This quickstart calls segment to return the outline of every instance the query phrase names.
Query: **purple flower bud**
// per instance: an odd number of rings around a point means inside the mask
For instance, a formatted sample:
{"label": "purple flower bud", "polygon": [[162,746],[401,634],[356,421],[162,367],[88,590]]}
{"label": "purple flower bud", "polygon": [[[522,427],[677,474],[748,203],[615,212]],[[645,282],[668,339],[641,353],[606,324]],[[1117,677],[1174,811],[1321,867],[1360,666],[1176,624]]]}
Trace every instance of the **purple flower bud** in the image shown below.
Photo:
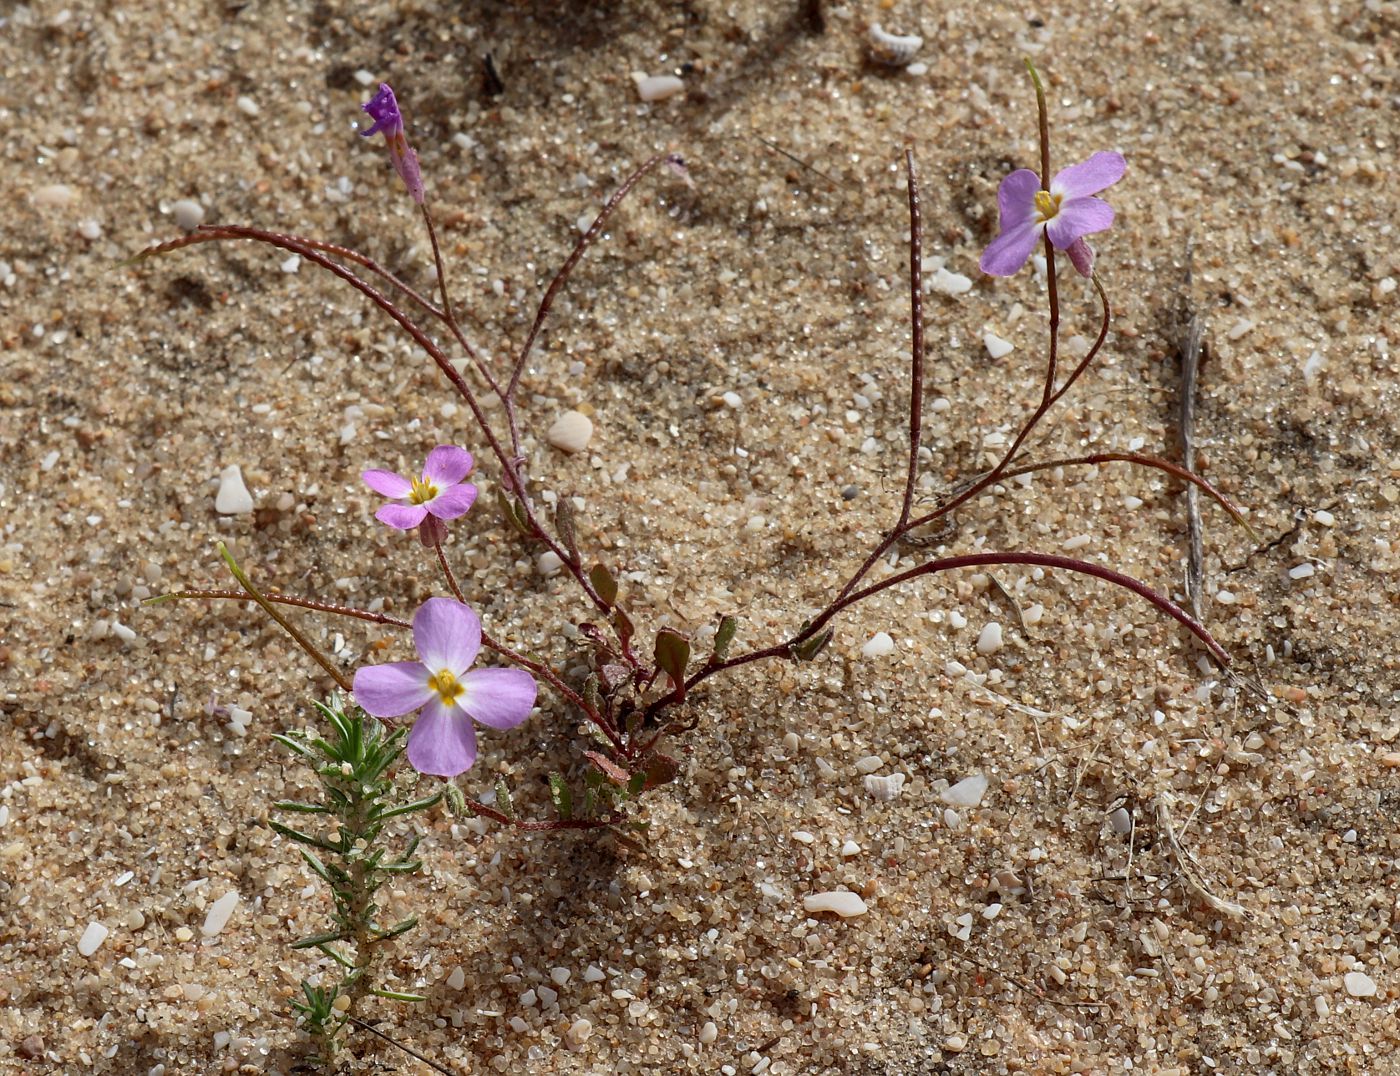
{"label": "purple flower bud", "polygon": [[380,133],[384,134],[393,165],[415,202],[421,206],[424,201],[424,188],[416,152],[408,145],[404,132],[404,123],[392,88],[386,83],[381,83],[377,94],[361,108],[376,121],[371,127],[361,132],[362,137]]}

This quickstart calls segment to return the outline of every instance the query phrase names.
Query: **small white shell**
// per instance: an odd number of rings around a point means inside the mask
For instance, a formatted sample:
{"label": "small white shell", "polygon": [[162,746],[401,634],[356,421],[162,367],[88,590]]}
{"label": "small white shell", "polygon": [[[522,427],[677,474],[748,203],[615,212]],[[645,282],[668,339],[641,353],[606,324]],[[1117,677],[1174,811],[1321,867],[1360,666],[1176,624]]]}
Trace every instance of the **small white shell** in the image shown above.
{"label": "small white shell", "polygon": [[545,434],[548,443],[566,453],[573,454],[581,451],[587,447],[593,432],[593,424],[587,416],[575,410],[569,410],[560,415]]}
{"label": "small white shell", "polygon": [[879,802],[889,802],[899,797],[907,776],[902,771],[887,775],[866,775],[863,779],[863,784],[866,791],[873,799]]}
{"label": "small white shell", "polygon": [[869,27],[867,39],[872,57],[876,62],[892,66],[904,66],[909,64],[923,45],[923,37],[916,35],[899,35],[888,33],[877,22]]}
{"label": "small white shell", "polygon": [[654,102],[664,100],[684,91],[684,82],[678,77],[671,75],[648,76],[638,71],[632,75],[640,99],[644,102]]}

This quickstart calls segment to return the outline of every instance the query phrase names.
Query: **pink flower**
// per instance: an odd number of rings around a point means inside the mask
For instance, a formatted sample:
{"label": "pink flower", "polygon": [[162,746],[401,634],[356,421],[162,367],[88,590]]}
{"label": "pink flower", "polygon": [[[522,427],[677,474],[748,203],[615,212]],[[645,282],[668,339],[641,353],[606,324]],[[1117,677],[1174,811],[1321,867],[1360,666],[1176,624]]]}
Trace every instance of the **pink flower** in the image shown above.
{"label": "pink flower", "polygon": [[469,510],[477,497],[477,487],[463,481],[474,465],[473,457],[467,450],[455,446],[439,445],[428,454],[420,477],[410,479],[386,470],[367,470],[361,473],[363,480],[372,490],[395,500],[407,499],[407,504],[392,503],[381,506],[375,514],[379,521],[395,529],[408,530],[421,525],[425,544],[431,545],[430,537],[443,538],[446,532],[440,521],[457,518]]}
{"label": "pink flower", "polygon": [[1125,159],[1116,152],[1097,152],[1086,162],[1059,171],[1050,182],[1048,191],[1041,189],[1038,174],[1028,169],[1015,170],[1002,181],[999,189],[1000,233],[986,249],[979,263],[983,272],[996,276],[1011,276],[1021,268],[1045,232],[1055,249],[1066,251],[1077,270],[1086,277],[1092,274],[1093,252],[1082,237],[1109,228],[1114,220],[1114,209],[1094,195],[1117,182],[1125,172]]}
{"label": "pink flower", "polygon": [[414,644],[421,660],[363,667],[354,674],[353,691],[359,707],[379,718],[399,717],[422,709],[407,739],[407,756],[416,771],[451,778],[471,768],[477,756],[474,722],[499,730],[514,728],[528,716],[535,702],[538,687],[529,672],[512,668],[470,669],[481,647],[481,625],[477,616],[468,606],[448,598],[430,598],[417,611],[413,619]]}
{"label": "pink flower", "polygon": [[422,205],[424,201],[424,187],[416,152],[408,145],[404,132],[404,124],[392,88],[386,83],[381,83],[377,94],[368,102],[360,107],[376,121],[371,127],[361,132],[362,137],[382,132],[385,136],[392,163],[416,203]]}

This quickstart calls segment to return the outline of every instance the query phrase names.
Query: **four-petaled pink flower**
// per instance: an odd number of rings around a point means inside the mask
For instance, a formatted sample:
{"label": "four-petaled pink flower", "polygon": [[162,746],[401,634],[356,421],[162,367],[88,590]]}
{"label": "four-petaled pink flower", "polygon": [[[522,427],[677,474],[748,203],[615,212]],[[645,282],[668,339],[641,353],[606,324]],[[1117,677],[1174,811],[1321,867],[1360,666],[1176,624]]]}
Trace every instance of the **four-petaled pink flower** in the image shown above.
{"label": "four-petaled pink flower", "polygon": [[430,598],[417,611],[413,619],[414,644],[421,660],[363,667],[354,674],[353,691],[359,707],[379,718],[399,717],[422,709],[407,739],[407,756],[416,771],[451,778],[471,768],[477,756],[474,722],[499,730],[514,728],[528,716],[535,702],[538,687],[529,672],[514,668],[470,668],[481,647],[481,623],[471,608],[450,598]]}
{"label": "four-petaled pink flower", "polygon": [[428,454],[420,478],[406,478],[394,472],[383,470],[367,470],[362,473],[363,480],[374,491],[397,500],[408,499],[406,504],[385,504],[376,511],[376,518],[391,527],[405,531],[421,526],[420,535],[425,545],[435,545],[446,537],[446,530],[441,521],[457,518],[469,510],[477,497],[477,487],[463,481],[472,469],[474,461],[470,452],[457,446],[439,445]]}
{"label": "four-petaled pink flower", "polygon": [[1125,172],[1125,159],[1116,152],[1097,152],[1087,161],[1062,170],[1051,180],[1048,191],[1041,189],[1038,174],[1028,169],[1015,170],[1003,180],[999,188],[1000,234],[985,250],[979,264],[983,272],[996,276],[1011,276],[1019,270],[1035,248],[1043,231],[1056,249],[1066,251],[1078,272],[1087,277],[1092,275],[1093,251],[1082,237],[1111,227],[1114,219],[1114,209],[1094,195],[1117,182]]}
{"label": "four-petaled pink flower", "polygon": [[381,83],[377,95],[361,107],[376,121],[371,127],[361,132],[362,137],[382,132],[385,136],[392,163],[416,204],[424,204],[424,187],[416,152],[408,145],[404,132],[404,124],[392,88],[386,83]]}

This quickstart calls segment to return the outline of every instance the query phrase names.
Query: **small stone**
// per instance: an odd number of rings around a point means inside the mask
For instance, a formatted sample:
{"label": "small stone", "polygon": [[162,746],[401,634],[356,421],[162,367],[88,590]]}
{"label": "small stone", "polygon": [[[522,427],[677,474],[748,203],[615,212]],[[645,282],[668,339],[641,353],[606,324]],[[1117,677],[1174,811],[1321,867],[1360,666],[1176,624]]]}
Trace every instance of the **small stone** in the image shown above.
{"label": "small stone", "polygon": [[591,1021],[585,1018],[579,1018],[572,1023],[564,1034],[569,1046],[576,1048],[583,1045],[592,1034],[593,1026]]}
{"label": "small stone", "polygon": [[1014,345],[1003,338],[989,332],[983,334],[983,342],[990,357],[994,360],[1002,358],[1014,350]]}
{"label": "small stone", "polygon": [[78,234],[83,238],[90,241],[94,241],[100,238],[102,234],[102,227],[99,221],[91,219],[86,219],[78,223],[77,228]]}
{"label": "small stone", "polygon": [[987,656],[995,653],[1003,647],[1003,633],[1001,625],[997,622],[989,622],[980,632],[976,645],[976,649],[979,655]]}
{"label": "small stone", "polygon": [[236,99],[235,104],[238,109],[246,115],[251,116],[257,116],[259,113],[259,108],[256,102],[250,97],[246,95],[241,95]]}
{"label": "small stone", "polygon": [[939,268],[930,280],[929,287],[934,291],[949,296],[955,296],[963,294],[971,289],[973,283],[970,278],[961,274],[952,273],[943,268]]}
{"label": "small stone", "polygon": [[464,970],[460,965],[455,967],[448,977],[446,981],[447,986],[454,991],[458,991],[462,990],[465,984],[465,975]]}
{"label": "small stone", "polygon": [[958,782],[941,793],[943,802],[956,807],[975,807],[979,805],[988,787],[988,779],[981,775],[973,775]]}
{"label": "small stone", "polygon": [[949,1037],[944,1041],[943,1048],[951,1053],[960,1053],[966,1048],[967,1042],[966,1037],[960,1034],[956,1034]]}
{"label": "small stone", "polygon": [[583,974],[583,980],[587,983],[595,983],[603,980],[605,976],[602,970],[595,965],[590,965]]}
{"label": "small stone", "polygon": [[855,769],[862,774],[873,774],[884,765],[884,761],[879,755],[869,755],[858,760],[855,764]]}
{"label": "small stone", "polygon": [[1119,807],[1110,813],[1109,818],[1110,823],[1115,833],[1121,836],[1126,836],[1132,831],[1133,827],[1131,816],[1125,808]]}
{"label": "small stone", "polygon": [[881,631],[876,633],[873,637],[862,646],[862,655],[867,658],[875,658],[889,655],[895,651],[895,643],[891,636],[885,632]]}
{"label": "small stone", "polygon": [[706,1021],[699,1033],[699,1040],[702,1044],[707,1045],[714,1043],[717,1039],[718,1035],[718,1030],[716,1024],[712,1021]]}
{"label": "small stone", "polygon": [[554,1004],[558,998],[558,992],[550,987],[540,986],[537,990],[538,999],[541,1006],[546,1008]]}
{"label": "small stone", "polygon": [[1291,580],[1298,580],[1308,578],[1315,574],[1315,568],[1313,564],[1308,562],[1304,562],[1292,568],[1288,571],[1288,575]]}
{"label": "small stone", "polygon": [[558,417],[546,433],[546,439],[550,445],[568,454],[573,454],[583,451],[587,446],[593,434],[593,424],[590,418],[578,411],[571,410],[565,412]]}
{"label": "small stone", "polygon": [[572,974],[571,970],[562,966],[551,969],[550,974],[550,979],[558,986],[564,986],[569,980]]}
{"label": "small stone", "polygon": [[186,943],[193,939],[193,931],[187,926],[182,925],[174,930],[174,936],[176,940],[182,943]]}
{"label": "small stone", "polygon": [[971,912],[961,914],[955,918],[953,926],[949,928],[950,934],[956,939],[964,942],[970,940],[973,923],[973,916]]}
{"label": "small stone", "polygon": [[888,802],[896,800],[900,795],[907,776],[903,773],[895,773],[888,775],[868,775],[863,778],[864,788],[871,797],[878,802]]}
{"label": "small stone", "polygon": [[219,488],[215,500],[215,511],[223,515],[251,514],[254,509],[254,502],[245,484],[238,465],[230,465],[221,471]]}
{"label": "small stone", "polygon": [[191,231],[198,227],[204,220],[205,210],[199,202],[189,199],[182,199],[173,203],[171,211],[177,226],[184,231]]}
{"label": "small stone", "polygon": [[554,551],[546,551],[537,558],[536,566],[540,575],[547,577],[557,574],[562,567],[563,561]]}
{"label": "small stone", "polygon": [[[292,254],[280,264],[279,268],[285,274],[297,274],[301,261],[300,255],[296,254]],[[342,436],[342,444],[346,443],[346,439]]]}
{"label": "small stone", "polygon": [[211,905],[201,928],[201,934],[205,937],[217,936],[224,929],[241,898],[237,891],[230,891],[222,896]]}
{"label": "small stone", "polygon": [[65,184],[53,184],[43,186],[34,191],[32,198],[34,205],[41,208],[56,208],[60,209],[68,207],[76,199],[76,193],[73,188]]}
{"label": "small stone", "polygon": [[363,87],[367,88],[374,84],[376,80],[374,73],[364,69],[358,69],[353,73],[353,77],[357,83]]}
{"label": "small stone", "polygon": [[840,855],[844,858],[849,858],[861,854],[862,850],[860,845],[852,840],[846,840],[843,844],[840,850]]}
{"label": "small stone", "polygon": [[1351,997],[1360,998],[1374,997],[1377,993],[1378,987],[1374,980],[1364,972],[1353,971],[1348,973],[1344,977],[1344,983],[1346,991]]}
{"label": "small stone", "polygon": [[865,914],[867,910],[865,902],[858,894],[847,891],[830,891],[809,895],[803,898],[804,909],[809,913],[832,912],[843,918],[847,918]]}
{"label": "small stone", "polygon": [[726,406],[732,409],[739,410],[743,405],[743,399],[739,394],[732,391],[727,391],[722,395],[721,399]]}
{"label": "small stone", "polygon": [[91,957],[102,944],[110,933],[109,928],[100,922],[89,922],[80,939],[77,946],[79,954],[84,957]]}
{"label": "small stone", "polygon": [[685,83],[678,77],[671,75],[649,76],[639,71],[632,75],[640,100],[649,103],[664,100],[683,92]]}
{"label": "small stone", "polygon": [[20,1056],[27,1060],[38,1060],[43,1054],[45,1047],[44,1039],[39,1034],[32,1034],[23,1039],[17,1051]]}

